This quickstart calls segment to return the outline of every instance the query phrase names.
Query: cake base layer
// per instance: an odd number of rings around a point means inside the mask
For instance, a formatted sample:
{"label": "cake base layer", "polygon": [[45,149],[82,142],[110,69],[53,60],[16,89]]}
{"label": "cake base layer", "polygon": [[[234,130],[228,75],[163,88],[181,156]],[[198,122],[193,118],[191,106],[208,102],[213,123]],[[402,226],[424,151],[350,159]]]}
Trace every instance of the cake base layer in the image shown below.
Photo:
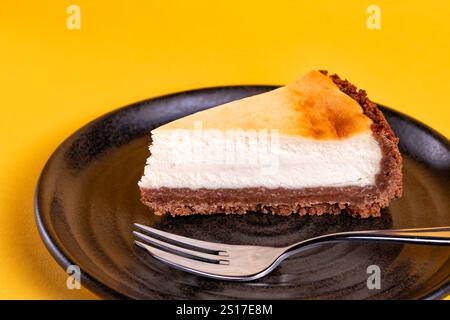
{"label": "cake base layer", "polygon": [[380,215],[380,208],[385,207],[389,201],[389,197],[381,197],[376,187],[341,187],[339,188],[316,188],[294,189],[276,188],[278,189],[256,188],[230,189],[200,189],[194,190],[186,188],[173,189],[169,188],[149,189],[141,189],[142,202],[154,209],[155,214],[159,215],[169,213],[174,216],[179,215],[223,213],[227,214],[244,214],[248,212],[256,212],[269,213],[277,215],[286,215],[295,214],[304,215],[308,214],[321,215],[325,213],[338,214],[345,211],[353,216],[363,218]]}

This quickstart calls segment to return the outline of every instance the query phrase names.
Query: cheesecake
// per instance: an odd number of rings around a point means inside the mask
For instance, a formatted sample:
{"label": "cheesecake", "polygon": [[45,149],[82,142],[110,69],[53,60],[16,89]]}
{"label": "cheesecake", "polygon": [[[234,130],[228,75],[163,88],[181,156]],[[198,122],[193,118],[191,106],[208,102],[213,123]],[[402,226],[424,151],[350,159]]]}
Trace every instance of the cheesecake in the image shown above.
{"label": "cheesecake", "polygon": [[155,214],[185,215],[222,213],[227,214],[244,214],[250,212],[259,212],[279,215],[306,214],[314,215],[346,213],[361,218],[380,216],[382,208],[387,207],[392,199],[402,196],[402,160],[398,147],[398,141],[381,112],[374,103],[369,100],[365,91],[357,89],[354,85],[336,75],[330,75],[325,71],[310,71],[294,82],[271,91],[234,101],[192,114],[161,126],[151,131],[150,154],[141,179],[138,183],[143,203],[153,209]]}

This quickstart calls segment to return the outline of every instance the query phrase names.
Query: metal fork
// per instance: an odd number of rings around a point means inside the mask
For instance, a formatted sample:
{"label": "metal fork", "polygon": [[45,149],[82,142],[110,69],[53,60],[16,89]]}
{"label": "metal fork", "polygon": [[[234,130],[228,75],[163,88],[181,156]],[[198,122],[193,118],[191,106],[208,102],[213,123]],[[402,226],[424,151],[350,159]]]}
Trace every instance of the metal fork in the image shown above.
{"label": "metal fork", "polygon": [[199,275],[222,280],[249,281],[263,277],[271,272],[285,259],[297,253],[325,243],[348,241],[372,241],[411,244],[434,245],[450,245],[450,227],[444,227],[413,229],[380,230],[357,231],[334,233],[315,237],[284,247],[273,247],[246,245],[233,245],[202,241],[169,233],[140,224],[134,223],[135,228],[143,232],[133,231],[134,236],[139,239],[134,243],[146,250],[154,257],[175,268]]}

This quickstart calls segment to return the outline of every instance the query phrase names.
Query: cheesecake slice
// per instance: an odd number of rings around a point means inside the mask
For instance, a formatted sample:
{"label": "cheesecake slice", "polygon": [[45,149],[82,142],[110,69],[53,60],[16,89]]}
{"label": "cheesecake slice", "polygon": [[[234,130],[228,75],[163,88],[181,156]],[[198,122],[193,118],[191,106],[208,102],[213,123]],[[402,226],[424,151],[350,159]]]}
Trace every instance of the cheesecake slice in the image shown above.
{"label": "cheesecake slice", "polygon": [[356,217],[380,216],[380,209],[389,205],[390,200],[402,196],[402,162],[397,139],[377,106],[368,99],[365,91],[359,90],[347,81],[323,71],[310,71],[298,80],[278,89],[225,104],[190,115],[162,126],[151,131],[152,141],[144,175],[139,182],[142,202],[152,208],[157,215],[168,213],[172,215],[209,214],[217,213],[242,214],[255,211],[280,215],[301,214],[337,214],[344,212]]}

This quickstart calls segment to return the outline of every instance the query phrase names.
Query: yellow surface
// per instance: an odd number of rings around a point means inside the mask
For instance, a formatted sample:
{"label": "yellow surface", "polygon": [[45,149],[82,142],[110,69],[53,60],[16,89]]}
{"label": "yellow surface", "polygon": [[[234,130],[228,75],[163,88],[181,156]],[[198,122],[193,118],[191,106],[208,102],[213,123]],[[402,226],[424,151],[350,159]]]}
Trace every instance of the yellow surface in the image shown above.
{"label": "yellow surface", "polygon": [[[68,135],[88,121],[110,110],[141,99],[188,89],[231,84],[284,84],[308,70],[324,68],[346,77],[367,90],[373,99],[420,119],[450,138],[450,58],[450,1],[391,0],[243,1],[119,1],[19,1],[3,1],[0,7],[1,114],[0,201],[0,298],[94,298],[86,290],[66,290],[66,275],[48,254],[37,233],[33,217],[33,193],[38,175],[49,155]],[[381,30],[369,30],[366,26],[367,6],[376,3],[381,9]],[[81,7],[81,30],[70,30],[66,27],[67,7],[74,3]]]}
{"label": "yellow surface", "polygon": [[224,131],[231,130],[277,130],[281,135],[296,136],[320,140],[335,140],[344,139],[364,131],[370,132],[372,121],[364,113],[358,102],[342,92],[330,77],[316,70],[311,70],[298,79],[281,88],[224,104],[215,108],[202,111],[169,123],[152,131],[154,133],[165,130],[176,130],[181,129],[196,130],[195,123],[201,124],[201,129],[206,130],[212,129]]}

